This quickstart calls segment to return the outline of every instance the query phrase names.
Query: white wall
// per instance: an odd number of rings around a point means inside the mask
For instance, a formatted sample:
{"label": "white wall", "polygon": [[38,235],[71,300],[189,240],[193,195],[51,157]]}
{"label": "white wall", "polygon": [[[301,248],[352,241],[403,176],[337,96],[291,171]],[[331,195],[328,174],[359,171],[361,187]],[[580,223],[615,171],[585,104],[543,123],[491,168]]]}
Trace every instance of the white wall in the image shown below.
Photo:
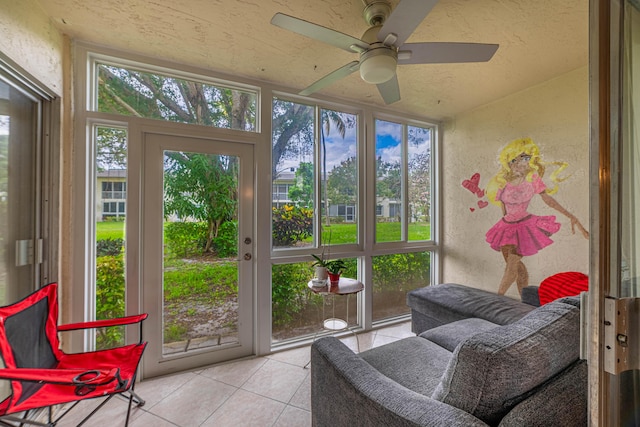
{"label": "white wall", "polygon": [[[588,228],[588,181],[589,136],[588,71],[586,66],[539,85],[463,114],[444,124],[442,153],[443,157],[443,241],[444,245],[442,281],[466,284],[496,292],[504,270],[504,261],[501,254],[491,249],[485,241],[485,232],[502,217],[501,209],[493,204],[481,209],[477,205],[478,198],[462,187],[461,182],[476,172],[481,173],[480,186],[484,188],[498,169],[497,159],[500,149],[515,138],[530,137],[539,145],[544,161],[564,161],[570,163],[563,175],[570,175],[553,197]],[[552,236],[554,243],[533,256],[522,258],[529,272],[531,286],[537,284],[547,276],[563,271],[580,271],[588,274],[588,241],[577,231],[573,236],[569,219],[544,204],[539,196],[534,196],[528,211],[538,215],[555,215],[562,225],[560,231]],[[514,283],[507,295],[518,297],[517,289]],[[549,167],[544,180],[549,185],[549,177],[553,168]]]}
{"label": "white wall", "polygon": [[37,79],[49,89],[59,95],[62,95],[63,81],[62,61],[63,49],[63,38],[39,5],[36,0],[0,0],[0,51]]}

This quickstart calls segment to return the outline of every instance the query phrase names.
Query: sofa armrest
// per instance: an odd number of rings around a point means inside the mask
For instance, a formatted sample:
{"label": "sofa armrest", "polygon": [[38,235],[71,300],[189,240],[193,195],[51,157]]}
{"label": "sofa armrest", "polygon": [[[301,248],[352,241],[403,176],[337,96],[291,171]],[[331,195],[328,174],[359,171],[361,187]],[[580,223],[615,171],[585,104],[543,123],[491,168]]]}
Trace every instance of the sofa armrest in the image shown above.
{"label": "sofa armrest", "polygon": [[539,290],[539,286],[527,286],[522,289],[521,298],[522,302],[536,307],[540,307]]}
{"label": "sofa armrest", "polygon": [[377,425],[412,426],[487,426],[484,422],[463,411],[410,390],[383,375],[334,337],[326,337],[315,341],[311,348],[311,400],[313,425],[317,427],[328,426]]}

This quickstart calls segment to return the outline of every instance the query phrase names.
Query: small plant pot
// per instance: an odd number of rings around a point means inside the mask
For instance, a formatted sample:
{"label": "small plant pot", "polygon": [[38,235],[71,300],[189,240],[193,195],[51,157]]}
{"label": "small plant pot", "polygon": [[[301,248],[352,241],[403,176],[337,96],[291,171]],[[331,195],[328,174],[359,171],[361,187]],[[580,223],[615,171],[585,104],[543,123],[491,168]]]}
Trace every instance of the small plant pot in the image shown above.
{"label": "small plant pot", "polygon": [[324,280],[325,282],[328,278],[328,271],[326,267],[320,266],[315,266],[315,278],[319,280]]}
{"label": "small plant pot", "polygon": [[330,283],[332,287],[337,287],[339,282],[340,277],[340,273],[334,273],[328,272]]}

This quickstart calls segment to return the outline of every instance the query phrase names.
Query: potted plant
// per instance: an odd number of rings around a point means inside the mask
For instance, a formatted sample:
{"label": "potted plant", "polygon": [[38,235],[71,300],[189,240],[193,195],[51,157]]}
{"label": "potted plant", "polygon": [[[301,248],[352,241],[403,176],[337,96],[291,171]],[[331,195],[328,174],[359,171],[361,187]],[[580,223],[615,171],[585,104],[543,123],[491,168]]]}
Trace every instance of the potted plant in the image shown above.
{"label": "potted plant", "polygon": [[337,259],[333,260],[325,261],[324,264],[328,272],[330,282],[332,286],[337,286],[338,284],[341,273],[346,267],[345,262],[341,259]]}
{"label": "potted plant", "polygon": [[326,262],[327,262],[324,258],[324,252],[321,257],[314,254],[311,255],[317,260],[311,265],[315,267],[315,279],[322,282],[323,280],[325,283],[328,278],[328,270],[326,266]]}

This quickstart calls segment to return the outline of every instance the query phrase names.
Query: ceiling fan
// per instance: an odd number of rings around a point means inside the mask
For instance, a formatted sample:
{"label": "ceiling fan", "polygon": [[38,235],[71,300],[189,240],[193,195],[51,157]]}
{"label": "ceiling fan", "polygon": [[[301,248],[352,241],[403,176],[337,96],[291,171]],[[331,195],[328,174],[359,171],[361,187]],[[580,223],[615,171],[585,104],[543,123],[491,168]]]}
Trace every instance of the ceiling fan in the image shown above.
{"label": "ceiling fan", "polygon": [[490,60],[498,48],[497,44],[439,42],[404,43],[439,0],[401,0],[393,11],[387,0],[364,1],[363,16],[369,27],[360,39],[286,14],[276,13],[271,20],[272,24],[277,26],[334,46],[349,52],[359,54],[359,60],[353,61],[328,74],[301,91],[301,95],[309,95],[359,70],[362,79],[366,82],[376,85],[386,104],[390,104],[400,100],[400,92],[396,74],[396,65],[442,63],[485,62]]}

